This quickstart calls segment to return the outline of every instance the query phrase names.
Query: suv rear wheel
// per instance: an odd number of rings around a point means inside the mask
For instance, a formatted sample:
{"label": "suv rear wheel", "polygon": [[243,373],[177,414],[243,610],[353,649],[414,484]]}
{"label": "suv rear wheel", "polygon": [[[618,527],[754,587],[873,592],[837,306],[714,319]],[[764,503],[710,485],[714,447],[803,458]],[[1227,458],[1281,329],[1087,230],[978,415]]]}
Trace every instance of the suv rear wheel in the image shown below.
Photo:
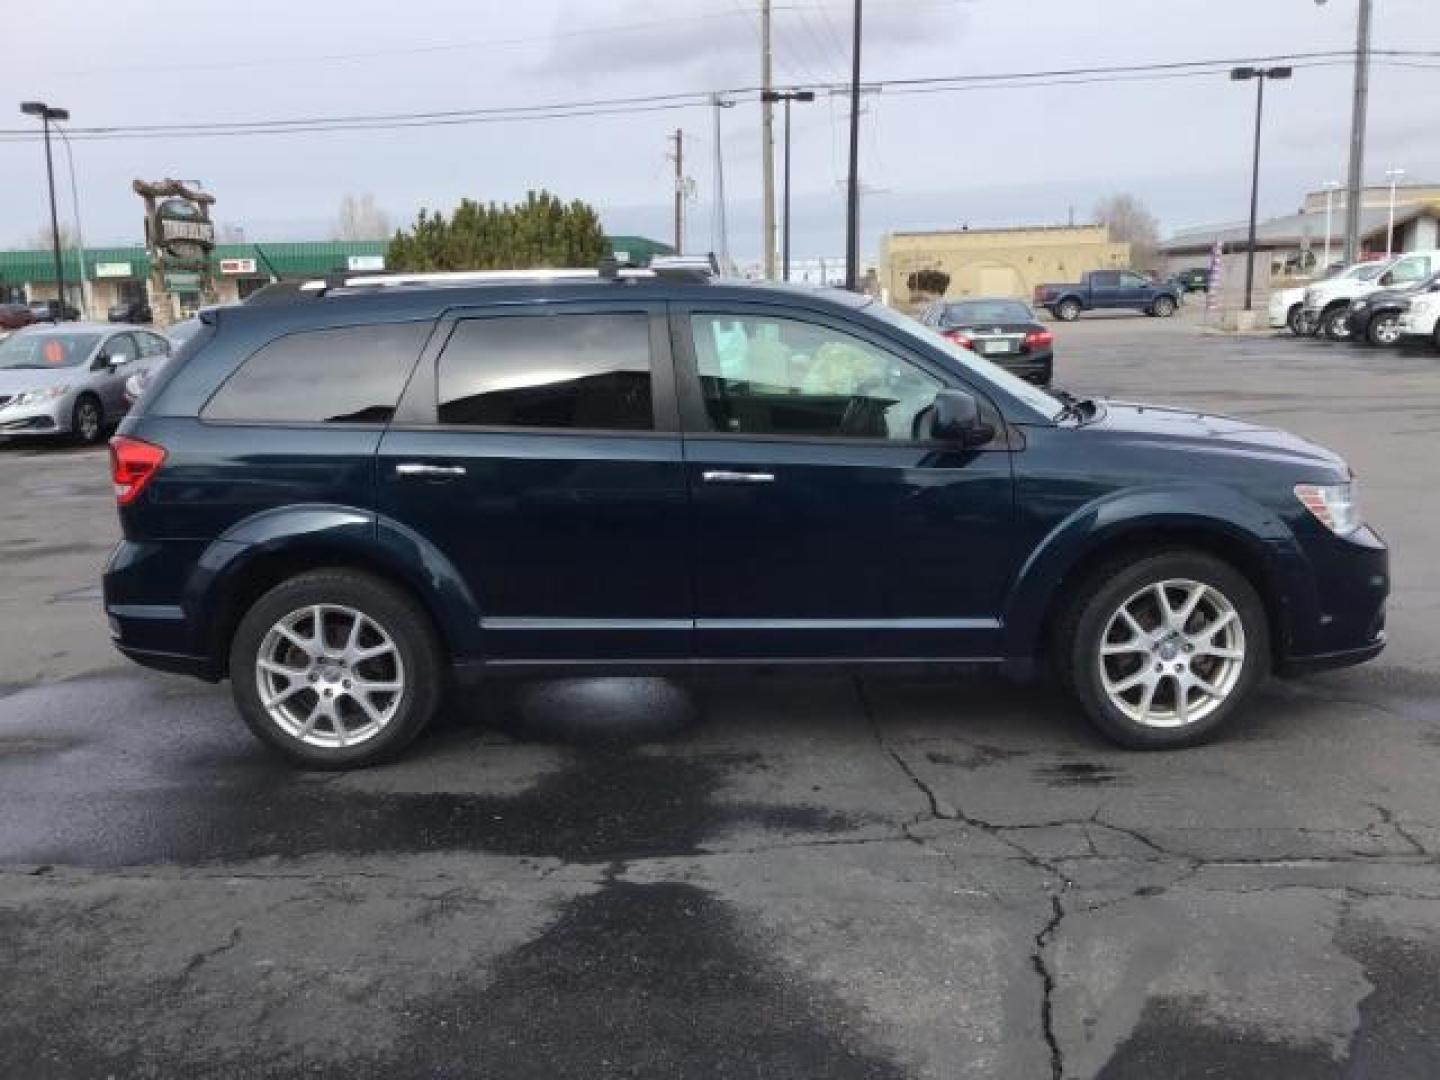
{"label": "suv rear wheel", "polygon": [[1152,312],[1156,317],[1165,318],[1173,316],[1176,310],[1176,305],[1174,300],[1167,295],[1156,298],[1152,306]]}
{"label": "suv rear wheel", "polygon": [[295,762],[309,768],[342,769],[368,766],[397,754],[425,727],[438,705],[442,675],[440,649],[427,616],[409,595],[387,582],[365,573],[326,568],[301,574],[270,589],[244,614],[232,640],[229,661],[234,700],[254,735]]}
{"label": "suv rear wheel", "polygon": [[1056,628],[1056,649],[1062,672],[1090,719],[1112,741],[1138,749],[1166,749],[1193,745],[1210,739],[1230,718],[1269,668],[1268,624],[1262,602],[1249,582],[1227,563],[1198,551],[1176,550],[1112,562],[1092,575]]}

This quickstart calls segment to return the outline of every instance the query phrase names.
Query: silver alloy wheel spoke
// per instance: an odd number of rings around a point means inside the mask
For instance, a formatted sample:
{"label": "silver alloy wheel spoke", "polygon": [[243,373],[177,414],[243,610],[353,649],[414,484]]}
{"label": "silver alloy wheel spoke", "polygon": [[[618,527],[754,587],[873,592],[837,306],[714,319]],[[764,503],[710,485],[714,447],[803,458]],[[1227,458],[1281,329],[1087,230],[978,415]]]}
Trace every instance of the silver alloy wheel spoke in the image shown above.
{"label": "silver alloy wheel spoke", "polygon": [[1141,726],[1178,727],[1196,723],[1222,706],[1237,685],[1247,656],[1244,627],[1233,604],[1214,586],[1192,580],[1172,579],[1147,584],[1118,607],[1108,621],[1097,652],[1102,687],[1115,708]]}
{"label": "silver alloy wheel spoke", "polygon": [[406,674],[399,648],[381,623],[357,610],[343,605],[319,604],[298,609],[278,620],[264,636],[254,666],[262,706],[279,729],[308,745],[331,748],[352,747],[375,738],[393,722],[406,695]]}

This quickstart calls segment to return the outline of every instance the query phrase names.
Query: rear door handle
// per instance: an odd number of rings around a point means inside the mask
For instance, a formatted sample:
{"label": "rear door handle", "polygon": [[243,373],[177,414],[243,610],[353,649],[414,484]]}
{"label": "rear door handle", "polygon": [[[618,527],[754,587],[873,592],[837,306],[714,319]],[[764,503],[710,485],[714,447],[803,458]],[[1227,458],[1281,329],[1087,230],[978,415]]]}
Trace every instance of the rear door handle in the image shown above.
{"label": "rear door handle", "polygon": [[420,463],[400,463],[395,466],[396,475],[402,477],[416,477],[438,479],[460,477],[466,475],[465,467],[457,465],[439,465]]}
{"label": "rear door handle", "polygon": [[718,470],[702,472],[702,478],[705,483],[713,483],[761,484],[774,482],[774,473]]}

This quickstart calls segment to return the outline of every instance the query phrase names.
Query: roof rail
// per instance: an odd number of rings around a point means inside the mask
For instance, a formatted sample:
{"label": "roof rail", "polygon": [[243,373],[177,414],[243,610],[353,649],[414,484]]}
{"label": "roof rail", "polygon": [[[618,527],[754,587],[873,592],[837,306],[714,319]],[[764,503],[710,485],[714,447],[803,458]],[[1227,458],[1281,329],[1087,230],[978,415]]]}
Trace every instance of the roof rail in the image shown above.
{"label": "roof rail", "polygon": [[523,270],[424,272],[390,272],[351,274],[335,274],[306,281],[292,288],[303,296],[320,297],[347,290],[506,283],[660,280],[675,283],[704,283],[717,276],[718,268],[713,256],[657,257],[647,269],[621,266],[611,257],[603,260],[598,268],[543,268]]}

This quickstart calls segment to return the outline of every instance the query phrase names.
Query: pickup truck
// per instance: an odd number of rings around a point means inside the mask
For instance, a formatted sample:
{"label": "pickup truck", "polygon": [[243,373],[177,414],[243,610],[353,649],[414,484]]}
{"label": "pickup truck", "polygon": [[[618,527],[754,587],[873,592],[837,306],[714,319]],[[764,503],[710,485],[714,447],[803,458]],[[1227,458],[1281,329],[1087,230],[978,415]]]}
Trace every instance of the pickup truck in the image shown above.
{"label": "pickup truck", "polygon": [[1080,283],[1044,283],[1036,286],[1034,292],[1034,306],[1048,309],[1053,316],[1062,321],[1074,321],[1084,310],[1129,309],[1143,311],[1148,315],[1166,317],[1173,315],[1181,303],[1181,288],[1174,282],[1157,283],[1137,272],[1121,270],[1098,270],[1087,272]]}
{"label": "pickup truck", "polygon": [[1348,317],[1351,303],[1355,300],[1384,288],[1402,287],[1420,282],[1440,267],[1440,249],[1409,252],[1381,262],[1377,271],[1363,278],[1346,274],[1311,285],[1305,292],[1303,303],[1303,316],[1306,326],[1332,340],[1349,340],[1351,333]]}

